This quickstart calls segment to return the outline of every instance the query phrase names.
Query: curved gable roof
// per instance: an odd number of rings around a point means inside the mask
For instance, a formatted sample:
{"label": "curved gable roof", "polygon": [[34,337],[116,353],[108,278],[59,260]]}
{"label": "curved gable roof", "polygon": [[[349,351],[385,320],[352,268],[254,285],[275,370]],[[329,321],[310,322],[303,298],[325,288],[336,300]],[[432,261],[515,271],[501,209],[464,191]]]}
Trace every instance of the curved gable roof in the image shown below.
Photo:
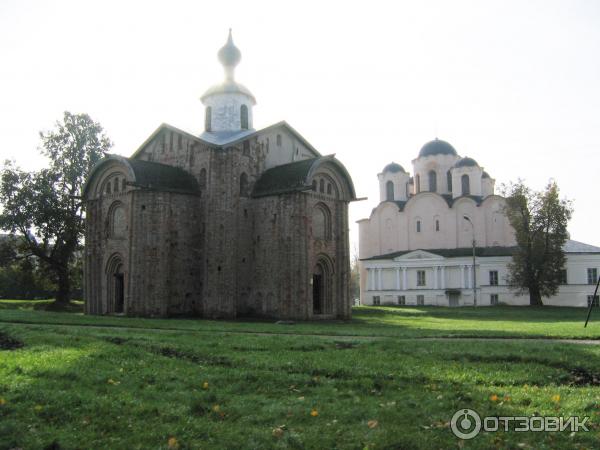
{"label": "curved gable roof", "polygon": [[356,196],[353,184],[349,174],[343,165],[336,159],[332,156],[324,156],[322,157],[310,158],[274,167],[264,172],[255,184],[252,194],[253,197],[260,197],[285,193],[289,192],[310,190],[312,188],[311,181],[317,170],[324,164],[331,164],[347,183],[350,199],[355,200]]}
{"label": "curved gable roof", "polygon": [[191,174],[180,168],[153,162],[127,158],[116,155],[110,155],[98,162],[91,172],[86,183],[83,188],[83,196],[86,197],[93,180],[108,166],[115,163],[124,168],[133,185],[141,188],[155,190],[171,191],[185,193],[195,193],[199,192],[197,180]]}

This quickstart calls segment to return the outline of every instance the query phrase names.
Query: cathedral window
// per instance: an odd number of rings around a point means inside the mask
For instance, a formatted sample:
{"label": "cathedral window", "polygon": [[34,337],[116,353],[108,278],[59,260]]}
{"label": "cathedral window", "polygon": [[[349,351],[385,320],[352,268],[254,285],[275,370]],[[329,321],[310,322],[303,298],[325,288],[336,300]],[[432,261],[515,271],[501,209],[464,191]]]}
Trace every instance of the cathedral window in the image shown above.
{"label": "cathedral window", "polygon": [[112,186],[110,180],[106,185],[106,194],[111,194],[112,192]]}
{"label": "cathedral window", "polygon": [[465,174],[466,175],[462,175],[461,179],[462,191],[462,195],[469,195],[470,193],[470,183],[469,176]]}
{"label": "cathedral window", "polygon": [[242,173],[240,176],[240,196],[243,197],[247,197],[248,195],[248,179],[246,173]]}
{"label": "cathedral window", "polygon": [[322,178],[319,182],[319,191],[320,193],[324,193],[325,189],[324,188],[324,181]]}
{"label": "cathedral window", "polygon": [[435,224],[435,231],[438,232],[440,231],[440,225],[439,220],[436,219]]}
{"label": "cathedral window", "polygon": [[282,144],[282,138],[280,134],[279,133],[276,137],[276,142],[277,146],[281,146]]}
{"label": "cathedral window", "polygon": [[429,191],[432,192],[436,192],[437,190],[437,175],[435,171],[431,170],[428,175],[429,179]]}
{"label": "cathedral window", "polygon": [[109,225],[110,229],[109,233],[111,238],[117,238],[117,239],[125,237],[126,223],[126,219],[125,210],[123,206],[119,201],[111,206],[109,213]]}
{"label": "cathedral window", "polygon": [[124,177],[122,180],[122,186],[121,190],[124,191],[126,190],[126,180]]}
{"label": "cathedral window", "polygon": [[450,170],[448,170],[446,175],[447,177],[447,186],[448,192],[452,192],[452,175]]}
{"label": "cathedral window", "polygon": [[416,232],[419,233],[421,232],[421,222],[422,221],[418,220],[416,222]]}
{"label": "cathedral window", "polygon": [[314,207],[313,212],[313,235],[315,239],[328,240],[331,238],[331,216],[329,210],[325,205],[320,203]]}
{"label": "cathedral window", "polygon": [[202,168],[200,172],[199,181],[200,188],[206,188],[207,184],[207,172],[205,168]]}
{"label": "cathedral window", "polygon": [[212,131],[212,109],[209,105],[205,110],[205,130],[208,132]]}
{"label": "cathedral window", "polygon": [[332,194],[332,186],[329,182],[327,185],[327,194],[330,195]]}
{"label": "cathedral window", "polygon": [[415,193],[420,193],[420,177],[421,176],[417,175],[415,177]]}
{"label": "cathedral window", "polygon": [[425,286],[426,284],[426,274],[425,270],[418,270],[417,273],[417,286]]}
{"label": "cathedral window", "polygon": [[317,190],[317,181],[315,180],[313,180],[312,185],[312,191],[316,192]]}
{"label": "cathedral window", "polygon": [[241,108],[240,112],[241,118],[241,128],[243,129],[247,129],[249,128],[248,117],[248,108],[246,105],[242,105]]}
{"label": "cathedral window", "polygon": [[386,184],[386,200],[389,201],[393,201],[394,199],[394,184],[392,181],[388,181]]}
{"label": "cathedral window", "polygon": [[119,190],[119,179],[117,178],[116,177],[113,181],[113,185],[114,185],[113,189],[116,194]]}

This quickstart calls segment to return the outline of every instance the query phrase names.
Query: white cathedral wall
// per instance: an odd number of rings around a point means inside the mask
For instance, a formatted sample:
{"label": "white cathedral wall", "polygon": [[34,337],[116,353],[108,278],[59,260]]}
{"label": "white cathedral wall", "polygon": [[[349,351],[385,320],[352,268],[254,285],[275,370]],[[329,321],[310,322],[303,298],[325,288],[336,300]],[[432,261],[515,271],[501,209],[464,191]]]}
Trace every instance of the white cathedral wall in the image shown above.
{"label": "white cathedral wall", "polygon": [[386,172],[378,174],[380,189],[380,202],[387,201],[387,182],[391,180],[394,184],[394,201],[407,201],[407,184],[410,178],[409,174],[402,172],[398,172],[394,173],[390,172]]}
{"label": "white cathedral wall", "polygon": [[[441,194],[446,194],[450,193],[447,187],[447,171],[450,170],[459,158],[459,156],[438,154],[418,158],[412,161],[414,175],[419,175],[420,181],[420,192],[429,191],[429,179],[428,175],[430,170],[434,170],[436,172],[437,180],[437,192]],[[453,188],[456,186],[454,183]]]}

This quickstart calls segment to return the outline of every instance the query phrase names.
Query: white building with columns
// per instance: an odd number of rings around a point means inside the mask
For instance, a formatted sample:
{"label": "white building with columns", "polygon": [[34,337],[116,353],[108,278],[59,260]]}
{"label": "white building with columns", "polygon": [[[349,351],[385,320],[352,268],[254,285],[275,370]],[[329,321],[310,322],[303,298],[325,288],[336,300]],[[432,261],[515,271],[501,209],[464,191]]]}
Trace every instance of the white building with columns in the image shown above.
{"label": "white building with columns", "polygon": [[[436,305],[443,306],[508,304],[523,305],[529,304],[529,296],[516,296],[506,284],[509,263],[516,244],[513,230],[503,212],[504,198],[494,193],[495,181],[473,158],[461,157],[449,143],[436,138],[422,147],[417,158],[412,161],[413,177],[397,163],[389,163],[378,176],[380,187],[380,202],[372,211],[370,217],[359,221],[359,252],[361,279],[361,303],[369,305]],[[544,299],[544,304],[568,306],[587,306],[592,297],[594,285],[600,271],[600,248],[574,241],[568,241],[565,246],[567,263],[559,293],[550,299]],[[475,257],[473,257],[473,240],[475,244]]]}

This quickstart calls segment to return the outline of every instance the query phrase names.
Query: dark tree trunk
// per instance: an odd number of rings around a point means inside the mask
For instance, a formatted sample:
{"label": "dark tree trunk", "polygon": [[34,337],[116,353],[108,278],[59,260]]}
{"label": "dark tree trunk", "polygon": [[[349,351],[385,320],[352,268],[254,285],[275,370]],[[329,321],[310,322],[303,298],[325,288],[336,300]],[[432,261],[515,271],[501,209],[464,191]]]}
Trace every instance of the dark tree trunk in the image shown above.
{"label": "dark tree trunk", "polygon": [[71,280],[67,269],[60,268],[57,272],[57,279],[58,289],[56,295],[55,302],[61,304],[68,304],[70,301]]}
{"label": "dark tree trunk", "polygon": [[543,306],[541,295],[539,288],[536,285],[535,287],[531,287],[529,288],[530,300],[530,305],[533,306]]}

